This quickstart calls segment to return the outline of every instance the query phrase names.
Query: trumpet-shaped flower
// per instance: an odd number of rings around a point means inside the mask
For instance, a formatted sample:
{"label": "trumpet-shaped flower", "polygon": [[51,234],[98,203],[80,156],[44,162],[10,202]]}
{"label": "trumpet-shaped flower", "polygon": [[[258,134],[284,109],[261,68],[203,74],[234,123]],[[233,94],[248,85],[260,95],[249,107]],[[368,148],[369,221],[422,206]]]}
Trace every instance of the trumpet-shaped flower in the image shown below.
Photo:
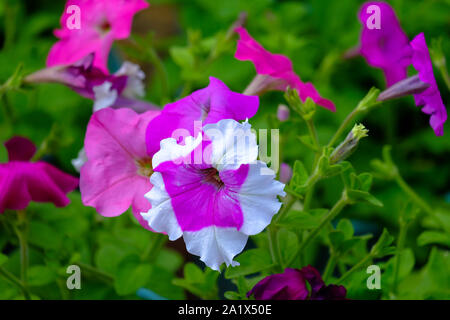
{"label": "trumpet-shaped flower", "polygon": [[200,257],[204,264],[217,271],[222,263],[234,266],[239,264],[232,259],[243,250],[249,235],[260,233],[270,222],[281,206],[276,196],[284,196],[284,185],[274,179],[275,175],[263,162],[257,160],[258,149],[255,136],[251,131],[250,126],[247,122],[242,124],[232,119],[227,119],[205,125],[202,132],[198,134],[197,138],[187,137],[184,144],[178,144],[174,137],[161,141],[161,148],[153,157],[154,172],[150,179],[153,186],[152,190],[144,196],[150,201],[152,208],[142,216],[153,230],[167,233],[171,241],[183,237],[189,252]]}
{"label": "trumpet-shaped flower", "polygon": [[422,111],[430,116],[430,125],[437,136],[443,136],[443,126],[447,118],[447,113],[434,77],[432,64],[428,48],[426,43],[424,34],[420,32],[411,42],[411,46],[413,50],[412,61],[413,66],[418,72],[419,77],[421,81],[429,85],[427,89],[420,93],[414,94],[415,102],[417,106],[423,106]]}
{"label": "trumpet-shaped flower", "polygon": [[138,221],[143,222],[138,212],[150,210],[150,203],[144,198],[144,194],[152,188],[149,178],[153,172],[151,164],[151,157],[147,155],[145,144],[145,130],[151,119],[158,115],[159,111],[149,111],[140,115],[127,108],[117,109],[106,108],[98,111],[93,114],[88,125],[85,140],[85,150],[87,161],[81,168],[80,175],[80,188],[83,204],[94,207],[102,215],[108,217],[118,216],[127,210],[130,206]]}
{"label": "trumpet-shaped flower", "polygon": [[[394,11],[388,3],[382,2],[366,2],[361,8],[358,16],[362,26],[360,49],[360,54],[365,57],[369,65],[380,68],[384,71],[385,76],[388,87],[401,80],[406,78],[408,65],[411,63],[411,49],[408,38],[402,29]],[[379,28],[368,28],[368,20],[377,12],[368,9],[375,6],[379,8],[379,17],[380,21]]]}
{"label": "trumpet-shaped flower", "polygon": [[21,210],[26,208],[30,201],[43,202],[51,202],[58,207],[63,207],[69,204],[70,201],[65,194],[75,189],[78,185],[78,179],[61,171],[50,164],[42,161],[31,162],[31,159],[35,153],[36,149],[32,142],[25,138],[21,137],[13,137],[5,143],[9,157],[9,162],[0,164],[0,213],[3,213],[6,209],[15,210]]}
{"label": "trumpet-shaped flower", "polygon": [[327,99],[322,98],[312,84],[302,82],[299,76],[294,72],[291,60],[286,56],[269,52],[251,37],[245,28],[239,27],[234,30],[239,34],[240,38],[237,45],[237,49],[234,57],[239,60],[250,60],[254,65],[258,75],[250,86],[249,93],[261,93],[268,90],[279,90],[284,91],[288,86],[298,90],[300,97],[303,102],[309,97],[317,104],[322,106],[332,111],[336,110],[333,102]]}
{"label": "trumpet-shaped flower", "polygon": [[[95,52],[94,66],[99,68],[104,72],[108,73],[107,64],[108,56],[113,42],[117,39],[126,39],[130,35],[133,17],[137,12],[148,7],[148,3],[143,0],[68,0],[60,21],[62,28],[54,32],[56,37],[60,39],[51,49],[47,58],[47,65],[50,66],[71,64],[84,57],[90,53]],[[79,26],[71,26],[71,20],[79,18],[80,22]],[[79,8],[79,17],[75,16],[77,13],[71,10],[75,5]]]}
{"label": "trumpet-shaped flower", "polygon": [[[345,299],[346,294],[346,290],[343,286],[333,285],[325,285],[318,271],[313,266],[307,266],[299,270],[288,268],[281,274],[273,274],[259,281],[247,295],[249,297],[253,295],[256,300],[340,300]],[[310,291],[308,289],[306,283],[309,283]]]}
{"label": "trumpet-shaped flower", "polygon": [[159,141],[173,136],[177,130],[185,131],[185,136],[189,135],[195,136],[198,131],[201,131],[201,124],[215,123],[223,119],[245,120],[252,117],[256,114],[259,104],[259,98],[256,96],[249,96],[231,91],[222,81],[210,76],[210,83],[206,88],[195,91],[190,95],[175,102],[166,105],[160,115],[151,121],[147,130],[147,147],[149,154],[153,154],[160,149]]}

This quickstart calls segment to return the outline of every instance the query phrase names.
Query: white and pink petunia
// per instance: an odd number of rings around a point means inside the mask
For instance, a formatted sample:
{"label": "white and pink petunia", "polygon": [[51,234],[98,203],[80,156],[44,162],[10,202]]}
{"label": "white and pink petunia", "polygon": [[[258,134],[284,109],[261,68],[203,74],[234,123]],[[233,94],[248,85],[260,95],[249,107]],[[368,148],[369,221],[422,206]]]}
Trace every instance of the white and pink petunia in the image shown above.
{"label": "white and pink petunia", "polygon": [[145,196],[151,204],[151,209],[147,212],[143,212],[142,216],[154,231],[167,233],[171,241],[183,237],[188,251],[197,256],[208,266],[217,271],[222,263],[234,266],[239,264],[232,259],[243,250],[250,235],[258,234],[270,223],[272,218],[282,206],[277,197],[284,196],[284,184],[275,180],[275,173],[263,162],[257,160],[258,152],[256,137],[248,123],[240,123],[232,119],[224,119],[217,122],[205,125],[196,138],[189,136],[180,144],[173,138],[168,138],[161,141],[161,147],[152,160],[154,171],[150,179],[153,188]]}

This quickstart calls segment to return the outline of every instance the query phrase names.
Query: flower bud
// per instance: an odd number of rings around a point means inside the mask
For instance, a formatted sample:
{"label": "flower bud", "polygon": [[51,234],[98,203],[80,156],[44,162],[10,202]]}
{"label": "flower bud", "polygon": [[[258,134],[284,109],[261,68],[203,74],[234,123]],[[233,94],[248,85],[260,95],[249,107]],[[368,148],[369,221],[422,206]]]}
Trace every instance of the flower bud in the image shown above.
{"label": "flower bud", "polygon": [[359,140],[363,138],[368,136],[368,131],[363,124],[356,124],[350,132],[345,139],[333,152],[330,157],[330,165],[335,164],[340,162],[344,160],[350,156],[356,149],[358,145]]}
{"label": "flower bud", "polygon": [[279,121],[283,122],[288,120],[290,115],[290,111],[288,107],[284,104],[280,104],[278,107],[277,112],[277,117]]}
{"label": "flower bud", "polygon": [[419,75],[413,76],[400,81],[391,86],[382,92],[380,94],[377,99],[379,101],[383,101],[401,97],[413,94],[421,93],[429,87],[429,84],[424,82],[420,80]]}

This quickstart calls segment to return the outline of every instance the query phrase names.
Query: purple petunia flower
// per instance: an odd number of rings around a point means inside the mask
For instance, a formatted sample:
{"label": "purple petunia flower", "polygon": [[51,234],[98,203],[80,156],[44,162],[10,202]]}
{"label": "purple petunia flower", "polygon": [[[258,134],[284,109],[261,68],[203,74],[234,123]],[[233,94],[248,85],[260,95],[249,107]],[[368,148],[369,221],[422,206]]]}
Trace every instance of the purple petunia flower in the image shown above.
{"label": "purple petunia flower", "polygon": [[[363,27],[361,33],[360,54],[365,57],[369,65],[380,68],[384,71],[385,76],[388,87],[397,82],[407,77],[407,69],[411,62],[412,51],[409,43],[409,39],[402,29],[394,11],[390,5],[384,2],[366,2],[361,8],[358,17]],[[380,28],[369,29],[367,25],[368,20],[373,13],[368,8],[372,6],[377,6],[380,10]]]}
{"label": "purple petunia flower", "polygon": [[[346,290],[343,286],[333,285],[325,285],[318,271],[313,266],[307,266],[299,270],[295,269],[287,268],[283,273],[271,275],[264,278],[255,285],[252,290],[247,293],[248,297],[253,296],[257,300],[340,300],[345,299],[346,294]],[[308,291],[306,283],[308,283],[312,291]]]}
{"label": "purple petunia flower", "polygon": [[50,164],[42,161],[32,162],[30,161],[37,150],[31,141],[22,137],[13,137],[5,143],[9,157],[9,162],[0,164],[0,213],[3,213],[6,209],[15,210],[21,210],[26,208],[30,201],[43,202],[51,202],[58,207],[63,207],[69,204],[70,201],[65,194],[75,189],[78,185],[78,179],[61,171]]}
{"label": "purple petunia flower", "polygon": [[420,93],[414,94],[415,102],[417,106],[423,106],[422,111],[430,116],[430,125],[437,136],[443,136],[443,126],[447,118],[447,113],[434,77],[432,64],[428,48],[426,43],[424,34],[420,32],[411,42],[411,47],[413,48],[412,63],[414,67],[418,72],[419,77],[421,81],[430,85],[427,89]]}

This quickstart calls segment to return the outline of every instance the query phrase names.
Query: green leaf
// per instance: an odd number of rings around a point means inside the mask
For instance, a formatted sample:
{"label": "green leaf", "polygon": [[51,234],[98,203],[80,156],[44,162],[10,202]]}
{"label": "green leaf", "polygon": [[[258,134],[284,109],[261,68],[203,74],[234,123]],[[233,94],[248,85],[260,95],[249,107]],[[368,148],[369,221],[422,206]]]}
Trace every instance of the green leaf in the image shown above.
{"label": "green leaf", "polygon": [[304,166],[303,162],[296,160],[294,164],[293,173],[292,179],[291,180],[289,184],[289,187],[295,192],[301,195],[302,195],[306,192],[309,175]]}
{"label": "green leaf", "polygon": [[291,210],[279,221],[276,224],[281,227],[293,230],[304,229],[312,229],[316,227],[320,224],[322,216],[326,214],[329,211],[326,209],[316,209],[312,210],[306,211],[301,211]]}
{"label": "green leaf", "polygon": [[119,264],[128,254],[127,252],[123,250],[119,247],[112,245],[105,245],[100,248],[96,253],[95,258],[95,262],[99,269],[111,274],[116,274],[117,268]]}
{"label": "green leaf", "polygon": [[8,257],[7,256],[2,254],[1,252],[0,254],[0,266],[2,266],[8,259]]}
{"label": "green leaf", "polygon": [[450,247],[450,234],[438,231],[425,231],[418,237],[417,242],[419,246],[423,246],[431,244],[440,244],[445,246]]}
{"label": "green leaf", "polygon": [[371,254],[375,257],[381,258],[387,255],[390,255],[395,253],[395,247],[390,246],[394,239],[394,237],[390,235],[386,228],[384,229],[381,235],[378,240],[374,245],[371,250]]}
{"label": "green leaf", "polygon": [[48,225],[41,222],[32,220],[30,224],[29,239],[30,243],[42,248],[47,249],[57,249],[61,246],[62,240],[62,234],[53,228]]}
{"label": "green leaf", "polygon": [[270,269],[273,265],[272,259],[268,251],[264,249],[251,249],[242,253],[237,259],[240,264],[239,266],[226,268],[225,277],[228,279],[236,278],[240,276],[243,276],[259,272],[265,270]]}
{"label": "green leaf", "polygon": [[383,203],[375,197],[369,193],[364,191],[354,190],[347,190],[347,194],[350,200],[357,202],[365,202],[371,204],[375,206],[382,207]]}
{"label": "green leaf", "polygon": [[343,232],[345,236],[345,239],[349,239],[353,236],[354,232],[353,226],[349,219],[341,219],[337,225],[337,227],[336,229]]}
{"label": "green leaf", "polygon": [[28,285],[33,286],[41,286],[49,284],[53,282],[57,279],[57,273],[53,270],[46,266],[42,265],[35,265],[37,266],[32,266],[28,268],[27,275]]}
{"label": "green leaf", "polygon": [[231,291],[227,291],[224,293],[224,297],[229,300],[240,300],[240,296],[237,292]]}
{"label": "green leaf", "polygon": [[299,241],[297,236],[296,233],[289,231],[285,229],[280,229],[277,235],[282,258],[283,261],[290,261],[290,260],[296,253],[298,249]]}
{"label": "green leaf", "polygon": [[199,297],[203,299],[216,299],[218,291],[217,284],[217,280],[219,273],[211,269],[206,268],[203,272],[199,267],[192,263],[187,263],[184,268],[184,279],[180,278],[173,279],[172,282],[175,285],[183,288],[191,292]]}
{"label": "green leaf", "polygon": [[144,264],[140,262],[140,257],[136,255],[130,255],[121,261],[117,269],[117,274],[115,278],[114,286],[117,294],[122,295],[128,295],[136,292],[140,288],[146,285],[149,279],[152,272],[152,266],[148,264]]}
{"label": "green leaf", "polygon": [[165,249],[160,252],[156,261],[155,260],[155,264],[173,273],[177,271],[181,266],[183,262],[183,259],[179,253],[173,250],[167,249]]}

